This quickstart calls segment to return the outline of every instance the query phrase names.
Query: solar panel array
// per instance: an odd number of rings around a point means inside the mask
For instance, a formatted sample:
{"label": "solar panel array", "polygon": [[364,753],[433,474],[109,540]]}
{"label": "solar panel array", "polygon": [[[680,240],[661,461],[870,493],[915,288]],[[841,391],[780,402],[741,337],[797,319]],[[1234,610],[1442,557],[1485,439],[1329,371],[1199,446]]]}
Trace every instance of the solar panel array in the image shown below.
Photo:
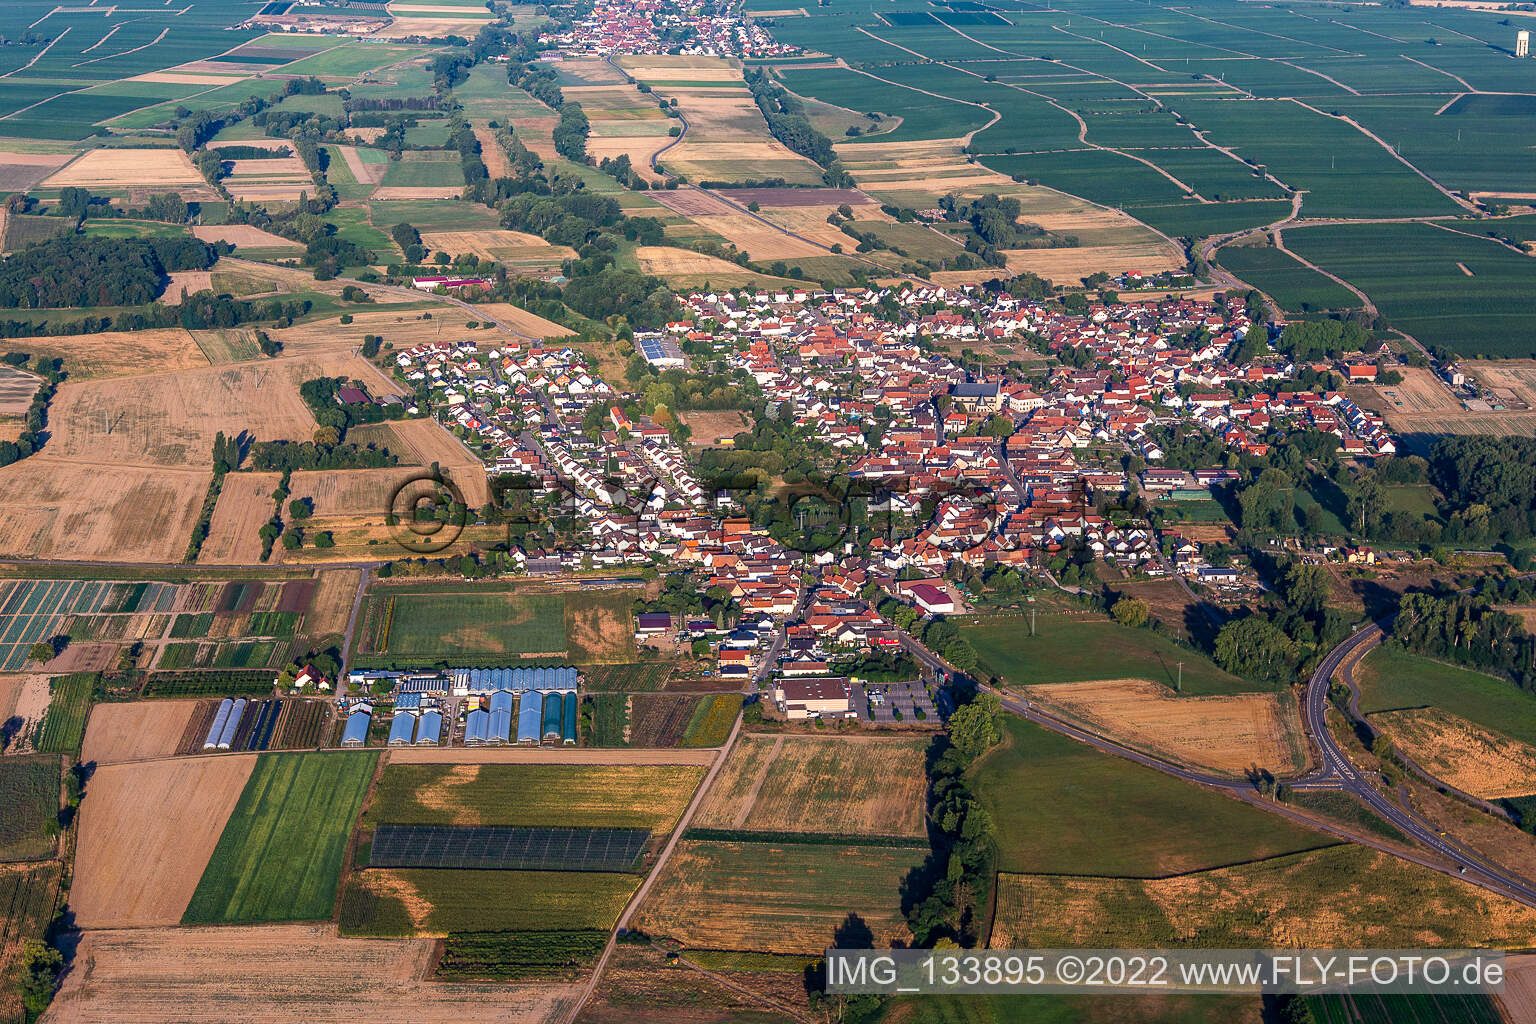
{"label": "solar panel array", "polygon": [[380,825],[375,832],[369,856],[370,867],[614,871],[627,871],[633,867],[650,836],[648,829],[515,827],[511,826],[434,826]]}

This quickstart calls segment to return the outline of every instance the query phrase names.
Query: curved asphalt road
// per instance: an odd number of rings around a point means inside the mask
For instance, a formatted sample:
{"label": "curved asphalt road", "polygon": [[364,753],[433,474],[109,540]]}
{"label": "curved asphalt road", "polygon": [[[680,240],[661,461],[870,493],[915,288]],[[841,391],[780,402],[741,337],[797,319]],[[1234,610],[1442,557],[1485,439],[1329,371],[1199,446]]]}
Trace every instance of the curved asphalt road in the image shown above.
{"label": "curved asphalt road", "polygon": [[[1327,729],[1325,714],[1331,677],[1343,665],[1370,650],[1383,639],[1387,619],[1358,630],[1325,657],[1308,681],[1304,711],[1307,726],[1321,753],[1321,766],[1307,775],[1289,781],[1298,788],[1338,789],[1352,794],[1404,834],[1435,855],[1432,859],[1409,855],[1403,849],[1374,841],[1369,837],[1329,827],[1272,801],[1259,798],[1250,783],[1204,773],[1137,751],[1040,710],[1027,701],[983,686],[1001,699],[1004,709],[1101,751],[1118,756],[1194,784],[1217,788],[1249,803],[1331,833],[1457,877],[1530,906],[1536,906],[1536,885],[1457,843],[1406,808],[1387,799],[1361,775]],[[956,671],[918,641],[902,631],[900,645],[923,665],[938,673]]]}

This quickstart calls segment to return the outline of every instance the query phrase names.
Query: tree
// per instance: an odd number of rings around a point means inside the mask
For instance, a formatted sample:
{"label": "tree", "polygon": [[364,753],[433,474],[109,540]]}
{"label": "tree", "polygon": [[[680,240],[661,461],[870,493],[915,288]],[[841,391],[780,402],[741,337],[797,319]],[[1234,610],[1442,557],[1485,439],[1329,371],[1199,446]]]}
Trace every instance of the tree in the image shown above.
{"label": "tree", "polygon": [[1253,615],[1228,622],[1217,635],[1215,646],[1216,661],[1228,672],[1253,679],[1278,682],[1287,679],[1298,655],[1296,644],[1280,629],[1261,616]]}
{"label": "tree", "polygon": [[46,1010],[54,994],[58,976],[64,965],[64,958],[60,951],[36,939],[24,941],[20,964],[22,973],[21,990],[23,1004],[29,1019],[35,1019]]}
{"label": "tree", "polygon": [[31,660],[41,663],[45,663],[53,659],[56,653],[52,644],[47,641],[38,641],[32,645],[29,651],[29,656]]}
{"label": "tree", "polygon": [[1125,626],[1135,628],[1145,626],[1150,618],[1150,609],[1146,602],[1132,597],[1121,597],[1112,608],[1112,615],[1116,621]]}
{"label": "tree", "polygon": [[1320,615],[1326,606],[1329,590],[1327,571],[1321,566],[1296,562],[1286,569],[1281,579],[1281,588],[1286,601],[1297,611],[1311,619]]}
{"label": "tree", "polygon": [[295,521],[305,520],[312,516],[314,509],[313,499],[306,497],[292,500],[289,504],[290,518]]}
{"label": "tree", "polygon": [[314,544],[316,548],[327,549],[334,547],[335,543],[331,531],[321,531],[314,536]]}
{"label": "tree", "polygon": [[981,755],[1002,739],[999,719],[1001,712],[1001,701],[995,694],[981,693],[972,701],[956,710],[951,716],[948,724],[951,743],[966,760],[972,760]]}

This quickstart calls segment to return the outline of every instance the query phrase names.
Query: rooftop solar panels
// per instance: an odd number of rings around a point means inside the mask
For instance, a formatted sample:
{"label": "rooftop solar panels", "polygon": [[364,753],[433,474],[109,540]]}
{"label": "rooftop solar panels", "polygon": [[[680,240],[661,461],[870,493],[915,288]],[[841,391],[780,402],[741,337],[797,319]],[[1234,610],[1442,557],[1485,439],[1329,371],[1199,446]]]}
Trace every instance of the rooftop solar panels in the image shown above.
{"label": "rooftop solar panels", "polygon": [[631,869],[651,836],[648,829],[381,825],[376,829],[369,857],[369,866],[410,868],[624,871]]}

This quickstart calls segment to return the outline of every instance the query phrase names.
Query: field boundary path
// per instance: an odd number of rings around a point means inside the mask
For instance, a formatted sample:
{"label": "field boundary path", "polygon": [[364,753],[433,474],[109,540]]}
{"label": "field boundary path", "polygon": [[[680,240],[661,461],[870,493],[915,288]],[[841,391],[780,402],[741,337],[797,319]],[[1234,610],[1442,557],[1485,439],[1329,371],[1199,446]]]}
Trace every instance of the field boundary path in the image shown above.
{"label": "field boundary path", "polygon": [[372,566],[364,566],[361,571],[344,635],[340,674],[344,676],[350,667],[349,662],[356,628],[372,571]]}
{"label": "field boundary path", "polygon": [[729,735],[681,816],[648,875],[632,896],[611,932],[608,941],[587,982],[564,1020],[568,1024],[573,1024],[591,998],[616,946],[619,932],[626,931],[633,914],[643,902],[664,868],[729,756],[740,733],[744,714],[738,712]]}

